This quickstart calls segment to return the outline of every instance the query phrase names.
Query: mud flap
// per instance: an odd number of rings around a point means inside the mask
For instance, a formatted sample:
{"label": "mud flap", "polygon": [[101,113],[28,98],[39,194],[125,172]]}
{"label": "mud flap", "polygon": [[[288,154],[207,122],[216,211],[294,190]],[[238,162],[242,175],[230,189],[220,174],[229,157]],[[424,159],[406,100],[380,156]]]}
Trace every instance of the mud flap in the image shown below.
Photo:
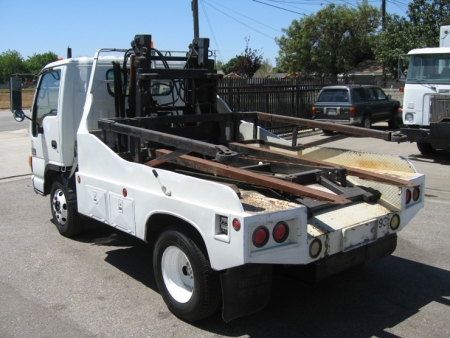
{"label": "mud flap", "polygon": [[257,312],[264,308],[268,304],[270,297],[272,278],[272,265],[260,264],[248,264],[237,268],[228,269],[225,273],[221,275],[221,279],[223,302],[222,317],[225,322],[229,322],[234,319]]}

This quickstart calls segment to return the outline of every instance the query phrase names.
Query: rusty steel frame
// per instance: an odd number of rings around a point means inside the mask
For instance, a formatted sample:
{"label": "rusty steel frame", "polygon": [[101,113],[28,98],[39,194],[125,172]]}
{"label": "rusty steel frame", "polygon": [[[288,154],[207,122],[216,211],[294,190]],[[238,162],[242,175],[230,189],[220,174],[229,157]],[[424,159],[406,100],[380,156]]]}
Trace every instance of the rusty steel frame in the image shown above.
{"label": "rusty steel frame", "polygon": [[231,154],[232,151],[223,146],[213,144],[188,138],[165,133],[134,126],[125,125],[125,124],[111,120],[100,120],[98,123],[100,128],[107,132],[113,132],[126,135],[131,137],[140,138],[168,146],[172,146],[178,149],[187,150],[185,151],[199,153],[208,156],[215,157],[219,154],[227,153]]}
{"label": "rusty steel frame", "polygon": [[387,141],[393,141],[392,132],[382,131],[338,124],[336,123],[322,122],[306,119],[295,117],[291,117],[258,112],[243,112],[243,119],[247,119],[254,122],[254,137],[256,140],[256,132],[258,125],[255,121],[276,122],[285,123],[294,126],[306,126],[306,127],[330,130],[346,134],[375,138]]}
{"label": "rusty steel frame", "polygon": [[[169,162],[194,169],[204,172],[220,176],[226,177],[261,186],[281,191],[292,194],[296,196],[313,198],[317,200],[330,202],[331,204],[345,205],[353,202],[352,201],[341,196],[321,191],[293,183],[274,178],[248,171],[248,170],[237,168],[187,155],[184,155],[170,160]],[[156,152],[158,156],[168,156],[172,151],[159,148]]]}
{"label": "rusty steel frame", "polygon": [[[305,164],[329,167],[335,167],[337,165],[329,162],[291,155],[272,150],[257,148],[240,143],[230,143],[229,147],[240,154],[240,156],[247,155],[253,156],[262,161],[281,161],[295,163]],[[411,182],[394,177],[347,166],[339,166],[346,169],[349,175],[356,176],[360,178],[383,183],[397,185],[395,186],[411,188],[417,187],[417,185]]]}

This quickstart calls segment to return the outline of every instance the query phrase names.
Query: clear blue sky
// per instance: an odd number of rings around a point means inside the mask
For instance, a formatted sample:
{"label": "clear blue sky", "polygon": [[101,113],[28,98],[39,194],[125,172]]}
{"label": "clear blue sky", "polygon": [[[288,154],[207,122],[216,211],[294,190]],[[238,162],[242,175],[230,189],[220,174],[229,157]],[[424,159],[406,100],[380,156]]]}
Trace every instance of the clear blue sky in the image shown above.
{"label": "clear blue sky", "polygon": [[[67,46],[72,46],[73,56],[92,56],[97,49],[107,47],[128,48],[135,34],[151,34],[156,48],[163,50],[186,50],[193,37],[193,20],[190,0],[130,0],[126,1],[94,0],[57,1],[53,0],[0,0],[0,20],[2,27],[0,42],[0,53],[8,50],[16,50],[26,59],[30,56],[51,51],[65,58]],[[355,6],[356,1],[270,0],[199,0],[200,36],[210,38],[210,49],[217,50],[217,59],[225,62],[244,51],[245,47],[245,37],[250,37],[250,47],[262,51],[263,57],[269,59],[275,66],[275,58],[278,54],[278,47],[273,38],[282,36],[281,28],[287,28],[293,20],[316,12],[331,2]],[[387,0],[387,12],[405,16],[408,0]],[[381,7],[381,0],[370,0],[369,3],[377,7]]]}

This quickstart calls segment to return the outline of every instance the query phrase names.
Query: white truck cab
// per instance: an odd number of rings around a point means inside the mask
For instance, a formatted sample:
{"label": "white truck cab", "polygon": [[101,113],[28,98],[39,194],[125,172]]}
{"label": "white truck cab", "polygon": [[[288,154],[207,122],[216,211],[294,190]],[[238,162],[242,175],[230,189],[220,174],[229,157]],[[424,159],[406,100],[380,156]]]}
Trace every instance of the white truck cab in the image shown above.
{"label": "white truck cab", "polygon": [[410,60],[404,88],[403,113],[403,122],[405,127],[400,131],[407,136],[407,140],[411,142],[417,142],[417,146],[420,152],[426,154],[432,153],[437,149],[450,149],[450,33],[450,26],[442,26],[440,32],[440,47],[413,49],[407,54]]}

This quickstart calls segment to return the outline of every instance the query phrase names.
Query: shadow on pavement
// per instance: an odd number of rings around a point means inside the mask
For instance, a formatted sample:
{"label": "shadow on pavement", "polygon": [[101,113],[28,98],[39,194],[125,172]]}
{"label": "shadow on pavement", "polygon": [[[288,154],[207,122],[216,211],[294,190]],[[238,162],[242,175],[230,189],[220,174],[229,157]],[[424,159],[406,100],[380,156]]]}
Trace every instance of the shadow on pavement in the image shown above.
{"label": "shadow on pavement", "polygon": [[[391,256],[365,266],[359,270],[339,275],[313,285],[306,284],[281,274],[274,274],[271,301],[265,309],[255,314],[237,319],[229,323],[223,323],[220,310],[208,319],[192,324],[198,328],[219,335],[234,337],[246,335],[256,337],[397,337],[386,330],[398,325],[416,314],[430,303],[435,302],[450,307],[450,272],[441,269],[395,256]],[[99,226],[85,236],[76,238],[82,242],[112,246],[105,261],[158,293],[152,270],[152,246],[130,236],[105,226]]]}

